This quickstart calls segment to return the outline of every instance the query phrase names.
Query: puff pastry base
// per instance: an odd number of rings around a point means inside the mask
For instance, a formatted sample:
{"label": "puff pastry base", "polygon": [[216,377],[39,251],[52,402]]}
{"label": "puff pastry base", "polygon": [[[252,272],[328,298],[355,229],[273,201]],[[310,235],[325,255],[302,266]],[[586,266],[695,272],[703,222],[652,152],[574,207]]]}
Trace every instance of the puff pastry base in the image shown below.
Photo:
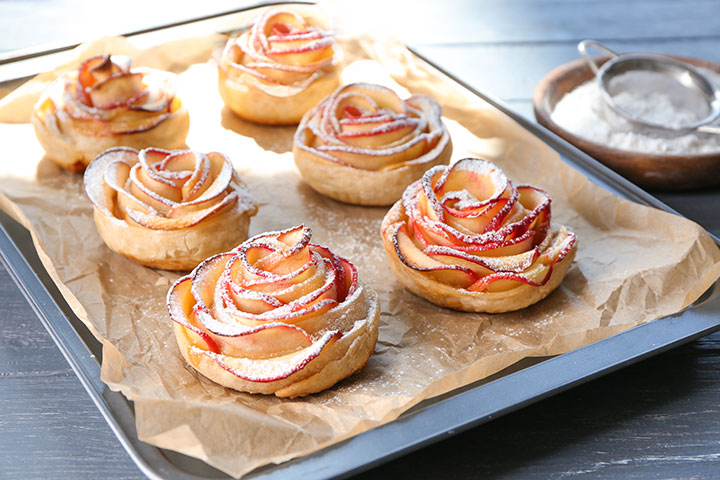
{"label": "puff pastry base", "polygon": [[131,260],[147,267],[169,270],[183,271],[190,270],[210,256],[240,243],[247,238],[250,222],[250,215],[244,213],[239,215],[232,205],[199,224],[191,227],[173,230],[155,230],[120,222],[106,215],[95,206],[94,217],[99,233],[109,248]]}
{"label": "puff pastry base", "polygon": [[234,114],[243,119],[256,123],[272,125],[293,125],[299,123],[304,114],[340,86],[339,76],[336,70],[324,74],[311,83],[306,89],[294,95],[286,96],[274,96],[252,84],[235,81],[229,79],[223,69],[219,67],[218,83],[220,94],[225,104]]}
{"label": "puff pastry base", "polygon": [[62,121],[55,116],[41,116],[35,110],[31,117],[31,122],[35,130],[37,138],[47,155],[54,163],[67,170],[75,172],[82,172],[93,159],[105,150],[120,146],[132,147],[139,150],[150,146],[172,150],[183,148],[185,144],[185,139],[189,130],[189,115],[186,109],[182,108],[172,113],[160,124],[148,131],[108,136],[95,136],[85,135],[69,122]]}
{"label": "puff pastry base", "polygon": [[[452,309],[469,312],[502,313],[520,310],[536,303],[545,298],[559,286],[571,265],[577,251],[577,242],[574,243],[564,258],[553,265],[551,275],[544,285],[536,286],[521,284],[509,290],[494,292],[489,291],[475,292],[453,287],[435,280],[405,265],[398,256],[392,238],[393,224],[407,220],[401,202],[397,202],[386,215],[382,223],[381,232],[384,246],[389,258],[390,265],[397,279],[408,289],[419,296],[435,304]],[[560,230],[553,230],[548,234],[556,239],[563,238],[564,226]]]}
{"label": "puff pastry base", "polygon": [[[263,394],[273,394],[278,397],[292,398],[305,396],[323,391],[363,369],[375,348],[378,337],[380,310],[376,306],[369,311],[365,327],[355,335],[343,337],[332,345],[328,346],[322,357],[318,357],[310,362],[304,369],[282,380],[262,383],[248,381],[238,377],[223,368],[210,357],[196,352],[192,347],[192,341],[184,327],[175,323],[174,330],[180,351],[184,359],[204,376],[221,385],[239,391]],[[375,306],[377,300],[373,294],[371,300]]]}
{"label": "puff pastry base", "polygon": [[398,200],[407,186],[422,176],[425,171],[433,166],[448,164],[452,153],[452,142],[448,139],[440,152],[431,160],[420,163],[409,162],[398,168],[386,171],[373,171],[360,169],[327,160],[299,147],[296,140],[293,146],[293,151],[295,163],[304,181],[308,183],[313,189],[336,200],[351,204],[367,206],[387,206]]}

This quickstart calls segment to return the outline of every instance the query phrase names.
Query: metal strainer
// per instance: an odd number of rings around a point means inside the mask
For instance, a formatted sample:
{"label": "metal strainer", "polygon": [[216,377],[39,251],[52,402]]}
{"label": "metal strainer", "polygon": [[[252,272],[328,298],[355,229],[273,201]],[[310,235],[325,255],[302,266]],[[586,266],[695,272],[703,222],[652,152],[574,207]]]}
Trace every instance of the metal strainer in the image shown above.
{"label": "metal strainer", "polygon": [[[578,49],[595,74],[598,85],[605,101],[612,110],[631,124],[666,135],[677,135],[695,132],[720,134],[720,126],[710,124],[720,117],[720,90],[706,76],[690,65],[662,55],[646,53],[629,53],[620,55],[598,42],[591,40],[584,40],[578,44]],[[696,97],[701,111],[697,111],[697,120],[682,124],[660,123],[650,118],[641,116],[619,105],[616,100],[621,92],[613,87],[613,81],[623,74],[630,72],[650,72],[663,75],[674,89],[682,94]],[[610,59],[599,67],[587,51],[590,46],[610,55]]]}

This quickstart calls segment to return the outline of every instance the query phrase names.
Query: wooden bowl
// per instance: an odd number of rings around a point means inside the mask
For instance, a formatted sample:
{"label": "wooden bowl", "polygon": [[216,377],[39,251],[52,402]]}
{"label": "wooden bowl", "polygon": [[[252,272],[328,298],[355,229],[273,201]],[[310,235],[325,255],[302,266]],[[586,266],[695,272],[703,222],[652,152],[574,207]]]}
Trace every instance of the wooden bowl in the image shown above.
{"label": "wooden bowl", "polygon": [[[533,104],[536,119],[542,125],[639,186],[651,190],[687,190],[720,185],[720,153],[679,155],[638,153],[609,147],[583,139],[565,130],[551,119],[551,114],[557,102],[567,93],[595,76],[583,58],[555,68],[543,78],[534,91]],[[693,58],[671,57],[684,62],[720,73],[720,64]],[[606,57],[597,60],[600,65],[610,58]]]}

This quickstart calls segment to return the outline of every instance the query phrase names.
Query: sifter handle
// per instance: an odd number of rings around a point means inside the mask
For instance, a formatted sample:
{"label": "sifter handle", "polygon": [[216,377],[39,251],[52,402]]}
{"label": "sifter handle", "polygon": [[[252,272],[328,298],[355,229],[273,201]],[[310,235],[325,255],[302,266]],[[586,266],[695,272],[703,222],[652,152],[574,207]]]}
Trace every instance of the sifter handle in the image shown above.
{"label": "sifter handle", "polygon": [[585,59],[591,68],[593,72],[597,75],[599,70],[598,66],[588,52],[588,47],[593,47],[596,49],[600,50],[614,58],[618,56],[618,54],[612,50],[600,43],[596,41],[592,40],[584,40],[579,43],[577,48],[579,52]]}
{"label": "sifter handle", "polygon": [[716,134],[720,134],[720,125],[703,125],[696,128],[696,131],[704,133]]}

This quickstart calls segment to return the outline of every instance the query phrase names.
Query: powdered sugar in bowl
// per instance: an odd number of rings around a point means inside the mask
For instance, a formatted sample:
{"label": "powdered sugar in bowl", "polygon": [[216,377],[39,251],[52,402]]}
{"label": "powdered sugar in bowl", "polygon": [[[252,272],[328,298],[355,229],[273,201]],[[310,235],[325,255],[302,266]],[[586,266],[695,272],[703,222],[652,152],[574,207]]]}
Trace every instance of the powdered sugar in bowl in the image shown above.
{"label": "powdered sugar in bowl", "polygon": [[[543,126],[641,187],[652,190],[687,190],[720,185],[720,135],[692,131],[672,134],[646,128],[638,128],[606,106],[593,69],[581,58],[562,65],[549,72],[537,85],[533,97],[533,106],[536,119]],[[671,56],[675,59],[689,65],[700,71],[716,85],[720,85],[720,64],[699,58]],[[593,58],[599,67],[611,60],[611,56]],[[638,102],[643,90],[637,89],[632,96],[634,102]],[[698,118],[696,112],[686,112],[688,118]],[[678,106],[671,106],[675,110],[673,115],[677,115]],[[639,72],[646,75],[654,72]],[[716,120],[715,125],[720,125],[720,120]],[[659,109],[662,114],[665,107]]]}
{"label": "powdered sugar in bowl", "polygon": [[[712,125],[720,116],[720,89],[700,71],[687,64],[666,56],[646,53],[617,54],[600,43],[590,40],[584,40],[578,44],[578,49],[594,72],[605,103],[612,111],[637,128],[646,129],[661,135],[678,135],[696,131],[706,133],[720,134],[720,127]],[[610,55],[610,59],[599,67],[588,53],[588,47],[594,47]]]}

